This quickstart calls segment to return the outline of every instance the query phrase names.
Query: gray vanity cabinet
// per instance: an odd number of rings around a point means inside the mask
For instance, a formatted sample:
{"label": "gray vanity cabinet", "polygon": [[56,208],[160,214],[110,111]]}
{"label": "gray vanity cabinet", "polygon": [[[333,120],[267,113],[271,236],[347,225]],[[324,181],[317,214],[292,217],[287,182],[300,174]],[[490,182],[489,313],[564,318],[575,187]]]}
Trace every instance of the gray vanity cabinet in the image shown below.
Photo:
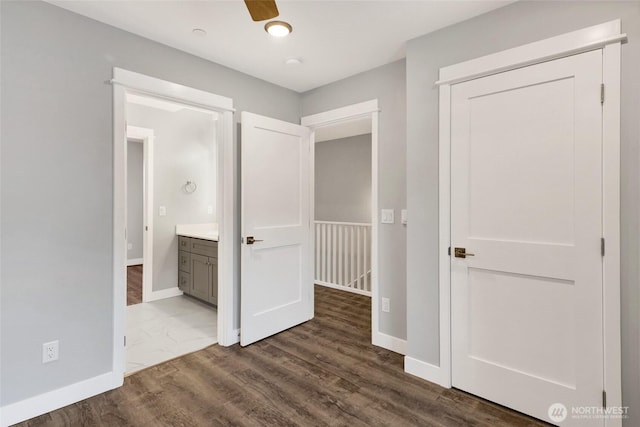
{"label": "gray vanity cabinet", "polygon": [[179,288],[185,293],[210,303],[217,305],[217,278],[218,274],[217,257],[217,242],[206,240],[179,236],[179,275],[178,279],[179,283]]}
{"label": "gray vanity cabinet", "polygon": [[190,294],[197,298],[207,301],[211,284],[212,269],[210,263],[210,258],[202,255],[192,254],[191,257],[191,283]]}
{"label": "gray vanity cabinet", "polygon": [[179,289],[188,294],[191,282],[191,264],[190,257],[191,259],[191,254],[185,250],[180,250],[178,257],[178,266],[179,270],[178,283]]}

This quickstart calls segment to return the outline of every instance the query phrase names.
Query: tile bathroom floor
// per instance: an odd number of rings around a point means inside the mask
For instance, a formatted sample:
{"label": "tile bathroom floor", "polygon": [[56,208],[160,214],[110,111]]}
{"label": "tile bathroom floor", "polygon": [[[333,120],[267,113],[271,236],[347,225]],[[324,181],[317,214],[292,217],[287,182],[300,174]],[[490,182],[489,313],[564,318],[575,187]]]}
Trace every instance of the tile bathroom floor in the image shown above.
{"label": "tile bathroom floor", "polygon": [[188,353],[196,351],[217,343],[217,310],[213,307],[186,296],[178,296],[156,301],[128,306],[126,310],[127,319],[126,348],[126,374],[132,373]]}

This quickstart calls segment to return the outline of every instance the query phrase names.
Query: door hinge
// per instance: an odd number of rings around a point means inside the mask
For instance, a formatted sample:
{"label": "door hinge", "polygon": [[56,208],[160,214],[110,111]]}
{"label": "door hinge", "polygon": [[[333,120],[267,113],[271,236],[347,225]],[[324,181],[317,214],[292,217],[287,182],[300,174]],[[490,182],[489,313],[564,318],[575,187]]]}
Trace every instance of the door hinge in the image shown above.
{"label": "door hinge", "polygon": [[604,104],[605,96],[605,86],[603,82],[601,85],[601,104]]}
{"label": "door hinge", "polygon": [[607,409],[607,395],[605,390],[603,390],[602,393],[602,407],[605,409]]}
{"label": "door hinge", "polygon": [[601,238],[601,256],[605,256],[605,238]]}
{"label": "door hinge", "polygon": [[448,255],[451,256],[451,247],[449,247],[448,250]]}
{"label": "door hinge", "polygon": [[126,348],[126,338],[128,337],[124,336],[124,345]]}

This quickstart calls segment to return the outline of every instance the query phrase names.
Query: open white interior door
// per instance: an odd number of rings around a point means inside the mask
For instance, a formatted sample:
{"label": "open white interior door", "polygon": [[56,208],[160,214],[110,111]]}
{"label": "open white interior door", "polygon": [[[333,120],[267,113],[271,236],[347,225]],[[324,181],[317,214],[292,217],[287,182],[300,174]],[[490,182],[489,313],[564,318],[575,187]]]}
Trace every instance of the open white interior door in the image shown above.
{"label": "open white interior door", "polygon": [[313,315],[313,290],[310,175],[313,171],[311,152],[311,133],[308,128],[242,111],[241,118],[241,221],[241,345],[245,346],[311,319]]}

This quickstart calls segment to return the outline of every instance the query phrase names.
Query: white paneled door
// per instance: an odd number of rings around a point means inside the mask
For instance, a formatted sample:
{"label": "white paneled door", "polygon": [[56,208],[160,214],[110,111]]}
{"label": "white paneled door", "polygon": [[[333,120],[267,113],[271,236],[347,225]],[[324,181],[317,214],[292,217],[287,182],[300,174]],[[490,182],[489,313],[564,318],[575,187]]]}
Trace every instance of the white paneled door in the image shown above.
{"label": "white paneled door", "polygon": [[603,419],[575,419],[571,408],[601,407],[603,386],[602,235],[602,114],[601,108],[602,52],[597,50],[453,85],[451,95],[452,126],[451,131],[451,284],[452,382],[453,386],[547,421],[562,425],[603,425]]}
{"label": "white paneled door", "polygon": [[305,127],[249,113],[243,112],[241,116],[241,232],[243,240],[241,247],[241,345],[247,345],[313,318],[313,266],[310,189],[312,166],[310,130]]}

